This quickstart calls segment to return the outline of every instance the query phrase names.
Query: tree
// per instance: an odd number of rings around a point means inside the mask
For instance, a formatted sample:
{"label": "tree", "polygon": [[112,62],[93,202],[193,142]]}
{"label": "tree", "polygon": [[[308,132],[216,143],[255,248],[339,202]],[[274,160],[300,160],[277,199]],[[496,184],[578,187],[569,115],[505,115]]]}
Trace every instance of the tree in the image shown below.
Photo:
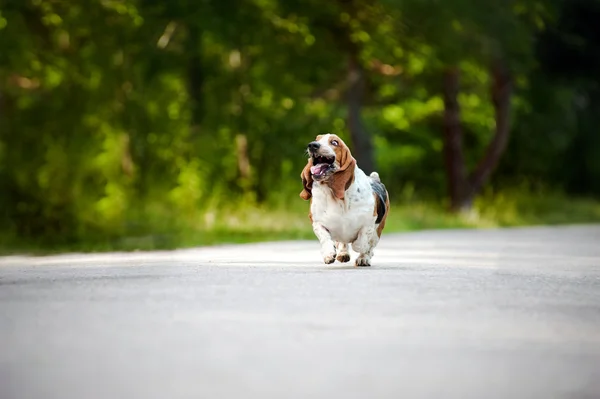
{"label": "tree", "polygon": [[[296,175],[306,161],[301,152],[312,136],[329,131],[341,135],[352,147],[359,164],[366,172],[377,169],[394,199],[411,190],[422,199],[450,198],[452,210],[468,209],[484,186],[498,187],[535,179],[542,185],[586,195],[599,192],[597,136],[598,89],[593,0],[520,0],[479,2],[474,0],[339,0],[328,2],[316,0],[174,0],[169,2],[149,0],[100,1],[4,0],[0,5],[0,218],[3,230],[22,238],[70,241],[110,240],[129,235],[204,228],[210,215],[250,204],[288,206],[297,191]],[[538,54],[532,52],[534,34],[549,27],[547,35],[540,35]],[[553,159],[570,159],[567,167],[557,166]]]}
{"label": "tree", "polygon": [[456,68],[448,68],[444,74],[444,154],[449,188],[450,206],[453,211],[470,211],[474,199],[497,167],[500,159],[506,148],[510,132],[510,104],[512,92],[512,78],[505,65],[499,62],[492,69],[492,83],[490,92],[495,114],[495,132],[477,166],[471,173],[467,173],[463,153],[463,137],[460,119],[460,109],[458,99],[460,71]]}
{"label": "tree", "polygon": [[[468,0],[456,0],[438,5],[432,9],[430,1],[424,0],[389,1],[400,10],[406,33],[412,40],[427,43],[441,43],[434,46],[440,77],[440,84],[444,106],[443,129],[443,152],[451,211],[468,211],[472,207],[474,199],[496,169],[510,137],[510,114],[515,69],[520,72],[526,71],[531,63],[533,26],[526,18],[537,9],[531,10],[519,0],[508,2],[502,1],[476,2]],[[470,172],[465,157],[461,110],[459,98],[460,90],[461,64],[475,64],[487,68],[490,81],[490,98],[494,109],[495,127],[482,156]]]}

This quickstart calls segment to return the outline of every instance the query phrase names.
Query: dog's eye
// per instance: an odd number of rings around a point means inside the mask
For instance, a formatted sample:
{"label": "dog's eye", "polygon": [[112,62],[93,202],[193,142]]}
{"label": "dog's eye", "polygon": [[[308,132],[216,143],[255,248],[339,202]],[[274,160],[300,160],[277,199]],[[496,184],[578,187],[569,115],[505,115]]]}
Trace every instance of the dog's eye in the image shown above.
{"label": "dog's eye", "polygon": [[338,146],[339,144],[337,140],[332,140],[331,143],[333,146]]}

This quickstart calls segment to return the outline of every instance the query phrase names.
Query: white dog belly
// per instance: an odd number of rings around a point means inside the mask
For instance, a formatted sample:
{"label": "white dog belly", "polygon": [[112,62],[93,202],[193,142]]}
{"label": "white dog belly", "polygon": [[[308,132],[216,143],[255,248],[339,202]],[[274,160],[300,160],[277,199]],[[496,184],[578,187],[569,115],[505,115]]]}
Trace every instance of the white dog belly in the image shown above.
{"label": "white dog belly", "polygon": [[374,216],[369,216],[365,217],[365,212],[360,213],[358,212],[352,212],[336,217],[325,217],[322,223],[324,227],[328,229],[333,240],[344,243],[351,243],[356,239],[361,228],[365,226],[373,225],[375,218]]}
{"label": "white dog belly", "polygon": [[354,199],[347,198],[343,200],[334,199],[324,188],[318,187],[313,187],[313,199],[311,210],[313,222],[319,223],[328,230],[333,240],[344,243],[350,243],[355,240],[361,228],[365,226],[373,226],[377,217],[373,215],[374,201],[368,201],[373,198],[372,196],[366,197],[367,201],[358,201]]}

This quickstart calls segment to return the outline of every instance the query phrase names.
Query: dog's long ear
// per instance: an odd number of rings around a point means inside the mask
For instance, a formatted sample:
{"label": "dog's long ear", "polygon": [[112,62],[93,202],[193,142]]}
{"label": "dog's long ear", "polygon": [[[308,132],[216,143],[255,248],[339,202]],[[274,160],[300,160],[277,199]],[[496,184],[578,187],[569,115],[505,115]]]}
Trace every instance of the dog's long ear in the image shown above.
{"label": "dog's long ear", "polygon": [[311,174],[310,169],[313,165],[312,159],[311,157],[308,161],[301,174],[302,183],[303,185],[303,189],[300,194],[300,197],[305,200],[309,200],[312,196],[312,191],[313,179]]}
{"label": "dog's long ear", "polygon": [[335,197],[339,199],[344,199],[346,190],[348,189],[354,180],[354,173],[356,165],[356,161],[352,156],[348,147],[340,140],[340,145],[336,150],[336,154],[340,167],[334,174],[331,179],[330,186]]}

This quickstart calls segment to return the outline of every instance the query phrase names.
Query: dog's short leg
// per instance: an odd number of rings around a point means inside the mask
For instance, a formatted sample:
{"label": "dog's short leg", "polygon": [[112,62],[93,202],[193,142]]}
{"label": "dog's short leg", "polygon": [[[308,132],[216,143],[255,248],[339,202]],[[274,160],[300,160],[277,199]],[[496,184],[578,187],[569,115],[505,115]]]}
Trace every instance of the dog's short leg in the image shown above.
{"label": "dog's short leg", "polygon": [[313,230],[319,241],[321,245],[321,253],[324,259],[324,263],[329,264],[334,262],[336,257],[336,250],[334,241],[331,238],[329,231],[323,226],[319,223],[313,223]]}
{"label": "dog's short leg", "polygon": [[359,254],[359,255],[355,261],[355,266],[370,266],[371,259],[373,255],[373,251],[372,250],[368,251],[369,252]]}
{"label": "dog's short leg", "polygon": [[337,255],[336,259],[341,263],[345,263],[350,261],[350,256],[347,243],[337,242],[336,245],[337,251]]}
{"label": "dog's short leg", "polygon": [[373,250],[377,244],[379,240],[374,227],[365,227],[360,230],[358,235],[356,239],[352,244],[353,250],[359,253],[359,255],[356,260],[355,263],[356,266],[370,266],[370,262],[373,255],[374,255]]}

